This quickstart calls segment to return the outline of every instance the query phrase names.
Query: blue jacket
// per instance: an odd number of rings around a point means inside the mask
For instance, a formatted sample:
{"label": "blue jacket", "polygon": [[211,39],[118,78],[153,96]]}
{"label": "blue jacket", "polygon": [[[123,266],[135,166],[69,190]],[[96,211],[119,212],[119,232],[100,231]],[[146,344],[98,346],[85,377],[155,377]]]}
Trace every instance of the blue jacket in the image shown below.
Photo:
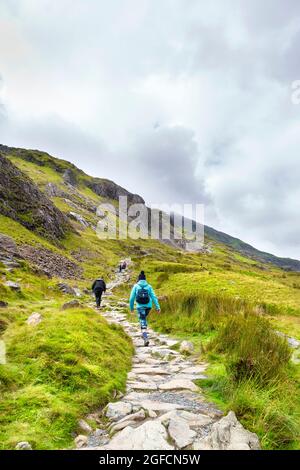
{"label": "blue jacket", "polygon": [[[134,307],[135,301],[138,309],[139,308],[152,308],[153,301],[157,310],[160,310],[160,306],[157,298],[151,285],[146,282],[148,281],[144,280],[140,280],[132,289],[129,302],[130,304],[130,310],[134,310]],[[137,302],[136,301],[136,296],[137,292],[140,288],[144,288],[148,290],[149,294],[150,300],[148,304],[144,304],[142,305]]]}

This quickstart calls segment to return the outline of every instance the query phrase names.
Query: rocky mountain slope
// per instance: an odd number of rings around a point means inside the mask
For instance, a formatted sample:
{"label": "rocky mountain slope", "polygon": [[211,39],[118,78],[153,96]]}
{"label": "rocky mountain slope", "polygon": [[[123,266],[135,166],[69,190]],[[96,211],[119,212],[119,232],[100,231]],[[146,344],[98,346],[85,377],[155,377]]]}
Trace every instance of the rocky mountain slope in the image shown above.
{"label": "rocky mountain slope", "polygon": [[29,229],[56,242],[66,235],[67,231],[72,229],[67,219],[30,179],[16,167],[5,157],[0,153],[0,213],[17,221]]}
{"label": "rocky mountain slope", "polygon": [[[119,196],[128,196],[128,204],[139,203],[145,204],[143,198],[136,194],[132,194],[124,188],[109,180],[89,176],[72,164],[68,162],[53,157],[44,152],[8,147],[0,144],[0,154],[2,154],[2,163],[4,156],[8,157],[16,163],[16,159],[25,161],[41,167],[49,168],[61,176],[68,190],[59,189],[52,183],[45,188],[47,194],[51,197],[64,197],[68,199],[68,194],[70,190],[76,193],[76,188],[86,188],[102,198],[114,201],[118,201]],[[261,263],[271,263],[285,270],[300,271],[300,261],[288,258],[281,258],[265,252],[258,250],[252,246],[236,238],[205,225],[204,230],[205,237],[207,242],[212,241],[223,244],[237,252]],[[86,201],[87,208],[92,212],[96,212],[96,205],[91,201]],[[174,241],[170,243],[174,246],[185,248],[186,242]],[[40,199],[42,205],[45,199],[40,196],[34,195],[33,187],[30,192],[35,200]],[[19,195],[25,188],[21,186],[18,188],[14,188],[12,193],[17,192]],[[66,220],[64,223],[60,223],[61,231],[66,230]],[[2,187],[5,186],[4,176],[2,176]],[[27,210],[27,218],[30,219],[31,215]],[[60,235],[54,231],[53,236],[56,237]],[[77,203],[72,196],[74,205]],[[23,218],[26,219],[26,209]],[[28,220],[27,225],[32,221]],[[31,202],[32,204],[32,198],[29,198]],[[24,210],[20,205],[20,209]]]}
{"label": "rocky mountain slope", "polygon": [[[207,378],[196,380],[207,402],[215,402],[225,414],[232,409],[243,426],[258,435],[263,448],[299,448],[299,415],[297,370],[299,359],[299,340],[287,343],[285,334],[300,339],[300,273],[282,270],[273,263],[257,261],[251,253],[246,256],[233,246],[235,242],[226,235],[207,228],[205,249],[198,252],[188,252],[183,245],[153,240],[99,240],[95,230],[98,220],[96,209],[102,201],[116,205],[118,196],[128,194],[125,189],[106,180],[91,178],[71,164],[41,152],[10,148],[1,146],[0,192],[0,361],[4,362],[0,367],[0,449],[9,449],[26,440],[33,449],[52,449],[74,447],[74,435],[82,434],[82,418],[87,419],[94,432],[100,435],[98,415],[102,419],[106,403],[112,402],[143,374],[136,374],[139,357],[134,357],[131,339],[118,324],[124,318],[128,322],[125,300],[140,269],[146,270],[148,278],[160,298],[162,310],[160,315],[150,315],[157,341],[161,339],[161,333],[170,333],[177,341],[184,339],[194,344],[195,362],[208,361]],[[123,258],[132,258],[132,278],[116,288],[107,301],[107,318],[103,318],[91,308],[90,285],[97,276],[104,276],[107,281],[115,279],[117,263]],[[143,202],[137,195],[129,194],[132,202]],[[183,416],[172,416],[172,427]],[[158,380],[150,387],[165,386]],[[229,426],[236,427],[231,414]],[[116,320],[110,326],[111,312]],[[174,372],[170,363],[167,371]],[[135,324],[129,330],[134,333]],[[135,364],[132,372],[132,358]]]}

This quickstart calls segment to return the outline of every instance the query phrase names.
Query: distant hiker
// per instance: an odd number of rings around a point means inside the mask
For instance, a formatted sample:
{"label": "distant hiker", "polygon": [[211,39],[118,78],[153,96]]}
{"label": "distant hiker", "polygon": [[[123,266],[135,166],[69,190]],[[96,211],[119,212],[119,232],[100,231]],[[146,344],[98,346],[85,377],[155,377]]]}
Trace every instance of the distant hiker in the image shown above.
{"label": "distant hiker", "polygon": [[146,277],[144,271],[141,271],[138,277],[137,283],[138,282],[141,280],[146,280]]}
{"label": "distant hiker", "polygon": [[142,337],[144,341],[144,345],[147,346],[149,345],[149,339],[147,329],[147,318],[154,302],[156,309],[159,314],[160,310],[160,306],[157,298],[151,285],[147,283],[146,278],[144,271],[141,271],[138,281],[132,289],[130,297],[130,308],[132,315],[134,312],[134,307],[135,303],[136,303],[139,322],[141,327]]}
{"label": "distant hiker", "polygon": [[105,281],[101,278],[99,278],[95,280],[92,286],[92,289],[94,293],[96,301],[96,304],[97,308],[100,308],[102,295],[106,290],[106,286]]}
{"label": "distant hiker", "polygon": [[123,270],[126,270],[127,266],[126,260],[125,262],[124,260],[122,267]]}

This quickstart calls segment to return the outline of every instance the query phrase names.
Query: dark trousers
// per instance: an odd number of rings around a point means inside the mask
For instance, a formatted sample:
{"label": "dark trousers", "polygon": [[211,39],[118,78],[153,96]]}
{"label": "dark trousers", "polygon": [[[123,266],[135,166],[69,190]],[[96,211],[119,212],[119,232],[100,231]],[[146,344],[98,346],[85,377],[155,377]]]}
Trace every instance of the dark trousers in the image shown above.
{"label": "dark trousers", "polygon": [[101,289],[97,289],[94,291],[96,302],[97,307],[100,307],[101,303],[101,301],[103,290]]}

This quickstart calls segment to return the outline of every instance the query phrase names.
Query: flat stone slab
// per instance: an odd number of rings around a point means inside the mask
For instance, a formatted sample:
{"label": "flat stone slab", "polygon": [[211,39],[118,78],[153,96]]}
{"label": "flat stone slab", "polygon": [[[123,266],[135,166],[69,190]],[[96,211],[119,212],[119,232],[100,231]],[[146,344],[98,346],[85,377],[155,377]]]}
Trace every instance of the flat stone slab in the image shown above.
{"label": "flat stone slab", "polygon": [[208,364],[205,364],[201,365],[193,366],[185,368],[182,369],[182,373],[189,374],[202,374],[207,368]]}
{"label": "flat stone slab", "polygon": [[174,379],[159,385],[159,389],[162,390],[187,390],[194,391],[192,392],[198,391],[198,387],[190,380],[184,379],[176,380],[178,379]]}
{"label": "flat stone slab", "polygon": [[155,383],[151,382],[144,382],[140,381],[142,382],[129,382],[128,384],[131,389],[136,390],[148,390],[153,391],[157,390],[157,386]]}
{"label": "flat stone slab", "polygon": [[113,437],[108,445],[96,448],[99,450],[172,450],[175,448],[169,444],[167,440],[168,438],[167,432],[165,428],[160,422],[154,420],[152,421],[148,421],[141,425],[135,428],[129,426],[124,429]]}
{"label": "flat stone slab", "polygon": [[123,401],[119,401],[119,402],[110,403],[107,405],[105,415],[109,418],[114,421],[120,420],[121,419],[132,412],[132,405]]}
{"label": "flat stone slab", "polygon": [[142,367],[138,368],[134,367],[132,370],[135,374],[139,374],[156,375],[170,375],[170,373],[168,370],[156,367]]}
{"label": "flat stone slab", "polygon": [[171,437],[175,443],[177,448],[181,449],[193,443],[193,441],[196,437],[196,432],[190,429],[188,422],[177,415],[171,417],[168,426],[168,432]]}

